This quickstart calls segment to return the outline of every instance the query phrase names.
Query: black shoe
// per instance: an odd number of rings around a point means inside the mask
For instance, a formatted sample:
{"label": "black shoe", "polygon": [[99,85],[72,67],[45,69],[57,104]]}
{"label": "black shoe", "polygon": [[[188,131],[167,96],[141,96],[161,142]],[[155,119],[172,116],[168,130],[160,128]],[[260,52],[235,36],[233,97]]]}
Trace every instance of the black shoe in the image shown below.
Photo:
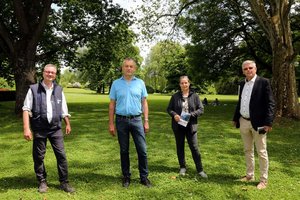
{"label": "black shoe", "polygon": [[145,186],[148,187],[152,187],[152,186],[149,179],[147,178],[143,178],[145,179],[141,179],[140,183]]}
{"label": "black shoe", "polygon": [[72,186],[70,186],[68,182],[62,182],[60,185],[60,189],[63,190],[68,193],[72,193],[76,191],[75,190]]}
{"label": "black shoe", "polygon": [[46,181],[41,181],[39,184],[38,192],[42,193],[46,193],[48,188],[47,183]]}
{"label": "black shoe", "polygon": [[123,187],[128,188],[130,184],[130,177],[123,177],[122,184]]}

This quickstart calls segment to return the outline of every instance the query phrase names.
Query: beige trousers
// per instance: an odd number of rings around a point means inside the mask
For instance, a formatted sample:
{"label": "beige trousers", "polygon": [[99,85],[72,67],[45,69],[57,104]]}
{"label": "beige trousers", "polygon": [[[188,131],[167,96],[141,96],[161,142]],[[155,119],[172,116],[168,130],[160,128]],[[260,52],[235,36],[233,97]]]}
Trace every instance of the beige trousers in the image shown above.
{"label": "beige trousers", "polygon": [[249,177],[254,177],[255,166],[254,149],[254,145],[255,143],[257,154],[258,154],[260,173],[260,181],[267,181],[268,177],[269,159],[268,161],[267,143],[266,145],[267,134],[260,134],[255,130],[253,128],[250,121],[246,120],[245,119],[241,117],[240,120],[240,131],[242,140],[244,145],[244,149],[246,165],[246,175]]}

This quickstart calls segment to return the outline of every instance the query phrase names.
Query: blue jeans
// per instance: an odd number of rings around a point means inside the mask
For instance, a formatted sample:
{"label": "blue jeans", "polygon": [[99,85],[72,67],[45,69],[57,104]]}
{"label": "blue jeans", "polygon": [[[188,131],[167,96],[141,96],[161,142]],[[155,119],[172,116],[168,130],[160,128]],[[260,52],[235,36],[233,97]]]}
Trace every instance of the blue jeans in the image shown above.
{"label": "blue jeans", "polygon": [[135,144],[138,156],[138,164],[140,175],[140,179],[142,180],[148,177],[148,169],[146,144],[144,128],[142,123],[142,119],[141,116],[130,119],[127,119],[121,118],[117,116],[116,119],[116,126],[118,135],[118,139],[120,147],[120,151],[121,163],[122,173],[124,177],[130,177],[131,175],[130,171],[129,148],[129,142],[130,132],[131,134]]}

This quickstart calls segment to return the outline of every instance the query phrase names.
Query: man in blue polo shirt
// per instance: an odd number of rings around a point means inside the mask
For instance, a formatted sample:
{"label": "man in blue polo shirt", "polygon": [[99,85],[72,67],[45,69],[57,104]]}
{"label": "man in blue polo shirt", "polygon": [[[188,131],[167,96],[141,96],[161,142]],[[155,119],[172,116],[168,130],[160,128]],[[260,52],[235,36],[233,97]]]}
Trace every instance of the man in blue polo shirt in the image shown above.
{"label": "man in blue polo shirt", "polygon": [[[148,178],[148,169],[146,145],[145,134],[149,131],[148,116],[148,104],[146,98],[148,96],[144,82],[140,79],[134,76],[137,67],[135,62],[132,58],[127,58],[123,61],[122,70],[123,76],[113,82],[110,92],[109,117],[109,131],[112,136],[115,136],[114,114],[116,114],[116,126],[120,148],[121,165],[123,177],[123,187],[128,187],[130,183],[130,178],[131,174],[130,170],[129,149],[129,134],[131,134],[135,144],[138,155],[138,164],[140,176],[140,183],[151,188],[151,184]],[[144,123],[143,125],[141,114],[143,113],[144,117]]]}

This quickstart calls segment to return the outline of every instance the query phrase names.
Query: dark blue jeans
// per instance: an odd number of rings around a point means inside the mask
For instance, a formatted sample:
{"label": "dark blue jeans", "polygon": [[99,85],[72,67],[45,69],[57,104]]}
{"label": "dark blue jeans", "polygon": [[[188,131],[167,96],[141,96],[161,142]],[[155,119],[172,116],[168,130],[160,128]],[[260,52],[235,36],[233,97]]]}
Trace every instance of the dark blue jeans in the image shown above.
{"label": "dark blue jeans", "polygon": [[117,116],[116,119],[116,126],[118,135],[118,139],[120,147],[120,153],[122,173],[124,177],[130,177],[131,175],[130,169],[129,150],[129,144],[130,132],[131,134],[135,144],[136,149],[138,156],[138,165],[140,174],[140,178],[141,180],[147,178],[148,174],[147,151],[144,128],[142,123],[142,119],[141,116],[130,119],[125,119]]}
{"label": "dark blue jeans", "polygon": [[184,127],[179,125],[178,130],[174,132],[175,137],[176,141],[176,145],[178,161],[180,166],[180,168],[186,168],[185,153],[185,138],[187,138],[187,142],[188,142],[197,171],[198,172],[199,172],[203,171],[203,167],[202,164],[200,150],[199,152],[198,145],[197,132],[191,132],[191,131],[190,127]]}

